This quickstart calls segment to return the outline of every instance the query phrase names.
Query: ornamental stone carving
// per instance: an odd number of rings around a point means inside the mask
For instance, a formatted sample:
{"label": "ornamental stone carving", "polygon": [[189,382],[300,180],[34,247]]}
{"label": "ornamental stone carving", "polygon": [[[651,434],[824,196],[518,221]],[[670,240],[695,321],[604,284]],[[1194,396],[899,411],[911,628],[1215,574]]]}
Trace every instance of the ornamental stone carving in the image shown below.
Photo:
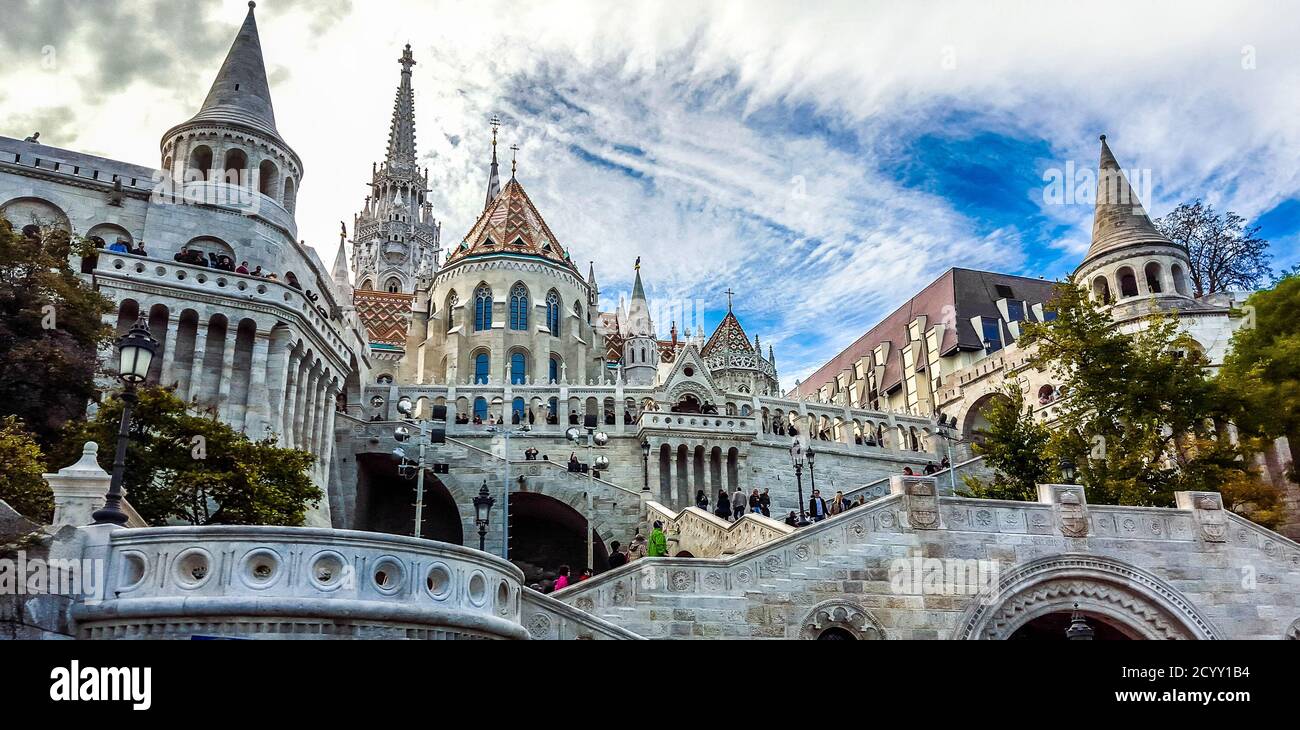
{"label": "ornamental stone carving", "polygon": [[551,620],[546,614],[540,613],[535,613],[528,621],[528,630],[531,636],[535,639],[544,639],[549,635],[551,627]]}
{"label": "ornamental stone carving", "polygon": [[801,622],[800,639],[813,640],[820,638],[828,629],[839,629],[859,640],[881,640],[886,637],[883,627],[870,611],[858,604],[845,599],[832,599],[816,605],[809,611]]}
{"label": "ornamental stone carving", "polygon": [[904,494],[904,509],[907,515],[908,523],[912,529],[938,529],[940,522],[936,481],[933,477],[892,476],[890,482],[891,494]]}
{"label": "ornamental stone carving", "polygon": [[[1228,518],[1223,508],[1221,495],[1213,492],[1177,492],[1175,496],[1178,509],[1192,510],[1201,538],[1207,542],[1228,542]],[[1244,543],[1244,532],[1238,538]]]}
{"label": "ornamental stone carving", "polygon": [[1089,517],[1084,487],[1077,485],[1042,484],[1038,486],[1039,498],[1040,503],[1053,504],[1060,533],[1067,537],[1079,538],[1086,537],[1089,533]]}

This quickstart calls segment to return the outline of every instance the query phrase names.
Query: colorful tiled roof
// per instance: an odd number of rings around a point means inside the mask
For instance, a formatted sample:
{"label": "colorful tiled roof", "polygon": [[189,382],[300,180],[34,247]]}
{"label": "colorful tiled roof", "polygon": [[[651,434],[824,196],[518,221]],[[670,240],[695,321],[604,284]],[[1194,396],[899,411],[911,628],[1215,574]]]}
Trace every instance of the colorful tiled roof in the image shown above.
{"label": "colorful tiled roof", "polygon": [[517,179],[512,178],[484,211],[463,241],[447,258],[448,264],[477,255],[506,253],[531,254],[556,262],[579,274],[565,249],[559,242],[533,204]]}
{"label": "colorful tiled roof", "polygon": [[354,303],[359,317],[366,327],[370,343],[374,347],[384,349],[401,348],[405,347],[411,315],[411,304],[415,295],[365,290],[357,290],[354,294]]}

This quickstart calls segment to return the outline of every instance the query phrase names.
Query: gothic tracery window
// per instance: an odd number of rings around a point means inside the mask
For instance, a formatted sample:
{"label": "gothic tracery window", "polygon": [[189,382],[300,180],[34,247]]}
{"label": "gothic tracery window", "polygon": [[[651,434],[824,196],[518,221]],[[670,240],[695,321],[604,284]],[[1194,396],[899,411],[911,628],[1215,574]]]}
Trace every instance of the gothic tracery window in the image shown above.
{"label": "gothic tracery window", "polygon": [[547,307],[547,326],[553,336],[560,337],[560,304],[558,294],[552,289],[547,295],[546,301]]}
{"label": "gothic tracery window", "polygon": [[493,296],[490,288],[485,283],[475,291],[475,318],[474,331],[480,331],[490,330],[492,325],[492,314]]}
{"label": "gothic tracery window", "polygon": [[448,296],[446,305],[444,309],[446,316],[446,328],[449,333],[455,325],[454,319],[455,317],[455,310],[459,303],[458,296],[453,290]]}
{"label": "gothic tracery window", "polygon": [[528,330],[529,300],[527,290],[522,283],[517,285],[511,290],[510,305],[510,329],[515,330]]}

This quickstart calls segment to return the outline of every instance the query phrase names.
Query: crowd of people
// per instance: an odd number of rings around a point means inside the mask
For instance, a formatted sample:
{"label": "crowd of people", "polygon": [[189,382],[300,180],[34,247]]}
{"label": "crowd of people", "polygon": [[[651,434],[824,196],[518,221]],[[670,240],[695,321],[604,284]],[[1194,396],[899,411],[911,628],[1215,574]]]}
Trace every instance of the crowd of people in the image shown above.
{"label": "crowd of people", "polygon": [[[636,530],[627,547],[617,540],[610,542],[610,550],[607,560],[608,570],[614,570],[644,557],[668,557],[667,539],[662,521],[655,520],[649,537],[643,536],[640,529]],[[555,578],[546,578],[529,586],[534,590],[544,593],[550,593],[564,588],[576,582],[585,581],[593,577],[593,570],[585,569],[576,579],[572,579],[572,569],[567,565],[562,565],[557,569]]]}

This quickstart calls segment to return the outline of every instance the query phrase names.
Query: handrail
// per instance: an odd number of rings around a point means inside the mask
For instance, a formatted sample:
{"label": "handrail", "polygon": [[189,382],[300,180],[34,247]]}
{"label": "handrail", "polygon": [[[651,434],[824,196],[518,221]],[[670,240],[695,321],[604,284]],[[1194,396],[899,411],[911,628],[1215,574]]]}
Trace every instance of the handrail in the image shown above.
{"label": "handrail", "polygon": [[[605,480],[600,478],[582,474],[582,478],[637,497],[639,499],[642,490],[633,490]],[[505,457],[499,456],[491,452],[455,438],[447,437],[446,441],[501,461],[508,461]],[[562,468],[561,464],[547,460],[522,460],[509,459],[510,464],[538,465],[547,464],[554,468]],[[563,467],[568,474],[567,467]]]}

